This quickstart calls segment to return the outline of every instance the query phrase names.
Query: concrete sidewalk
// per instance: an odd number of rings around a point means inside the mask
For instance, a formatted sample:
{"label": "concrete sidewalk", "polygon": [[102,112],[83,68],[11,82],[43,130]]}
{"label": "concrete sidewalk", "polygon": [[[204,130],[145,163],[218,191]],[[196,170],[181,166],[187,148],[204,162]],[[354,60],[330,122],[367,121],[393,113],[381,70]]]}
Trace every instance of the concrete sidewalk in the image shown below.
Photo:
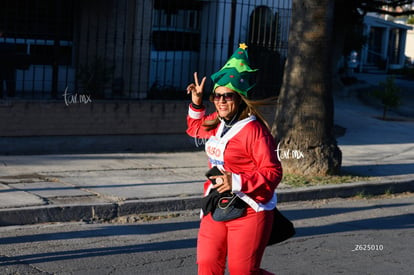
{"label": "concrete sidewalk", "polygon": [[[204,174],[207,169],[207,159],[202,151],[171,153],[140,153],[17,156],[0,156],[0,225],[14,225],[47,222],[63,222],[67,221],[112,219],[118,216],[142,213],[183,210],[199,208],[200,197],[204,180]],[[306,200],[336,197],[350,197],[362,192],[369,194],[382,194],[389,191],[397,193],[414,190],[414,123],[412,118],[401,117],[394,121],[384,121],[374,118],[382,112],[378,109],[364,105],[354,97],[336,97],[335,102],[335,123],[347,129],[345,135],[337,139],[343,154],[343,172],[378,177],[374,181],[303,188],[290,188],[283,184],[277,189],[279,201]]]}

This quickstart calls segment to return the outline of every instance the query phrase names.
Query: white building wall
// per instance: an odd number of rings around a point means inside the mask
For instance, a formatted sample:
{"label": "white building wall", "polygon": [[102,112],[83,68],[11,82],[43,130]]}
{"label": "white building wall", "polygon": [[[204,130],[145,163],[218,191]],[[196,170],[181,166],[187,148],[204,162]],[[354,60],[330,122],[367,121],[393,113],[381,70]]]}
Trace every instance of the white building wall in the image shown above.
{"label": "white building wall", "polygon": [[413,65],[414,63],[414,30],[408,30],[407,33],[406,44],[405,55],[409,57]]}

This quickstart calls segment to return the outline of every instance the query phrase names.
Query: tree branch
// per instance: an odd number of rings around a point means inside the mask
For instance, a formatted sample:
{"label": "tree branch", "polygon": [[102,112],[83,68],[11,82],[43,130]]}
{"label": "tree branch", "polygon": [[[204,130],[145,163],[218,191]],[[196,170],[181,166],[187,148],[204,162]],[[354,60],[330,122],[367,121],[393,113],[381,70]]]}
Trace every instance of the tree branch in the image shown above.
{"label": "tree branch", "polygon": [[411,15],[414,14],[414,10],[403,11],[399,12],[393,11],[389,11],[378,8],[370,8],[365,10],[368,12],[373,12],[381,14],[385,14],[390,15],[395,17],[407,15]]}
{"label": "tree branch", "polygon": [[[357,8],[363,11],[363,16],[368,12],[373,12],[381,14],[385,14],[390,15],[395,17],[414,14],[414,9],[404,9],[404,6],[409,5],[411,8],[414,2],[413,0],[369,0],[365,1],[357,3]],[[397,7],[402,9],[399,11],[395,10]],[[392,10],[385,9],[388,8],[392,8]]]}

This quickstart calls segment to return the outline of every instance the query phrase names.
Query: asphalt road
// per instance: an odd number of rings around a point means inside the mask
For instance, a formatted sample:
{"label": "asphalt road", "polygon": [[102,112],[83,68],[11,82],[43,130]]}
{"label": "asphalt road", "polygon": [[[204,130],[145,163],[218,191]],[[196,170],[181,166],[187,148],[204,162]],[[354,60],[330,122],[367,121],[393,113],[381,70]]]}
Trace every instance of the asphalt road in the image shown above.
{"label": "asphalt road", "polygon": [[[41,224],[36,225],[0,227],[0,274],[166,274],[196,274],[195,254],[196,238],[199,220],[197,211],[180,212],[180,216],[145,222],[145,216],[124,218],[114,223],[93,224],[77,223]],[[279,207],[284,214],[293,220],[297,230],[297,235],[284,243],[268,247],[263,260],[262,267],[279,275],[290,274],[388,274],[414,274],[412,263],[412,249],[414,245],[414,194],[371,198],[336,199],[279,204]]]}

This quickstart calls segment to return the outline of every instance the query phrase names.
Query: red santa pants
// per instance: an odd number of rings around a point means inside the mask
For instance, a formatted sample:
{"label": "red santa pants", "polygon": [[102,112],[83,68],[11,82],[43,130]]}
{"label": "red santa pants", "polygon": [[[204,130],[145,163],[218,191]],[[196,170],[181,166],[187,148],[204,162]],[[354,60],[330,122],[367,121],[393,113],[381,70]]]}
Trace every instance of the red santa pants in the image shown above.
{"label": "red santa pants", "polygon": [[265,211],[257,212],[248,206],[247,215],[227,222],[218,222],[213,220],[210,213],[202,218],[198,236],[197,253],[198,275],[224,275],[226,264],[226,256],[228,256],[228,268],[231,275],[246,275],[273,274],[259,268],[270,235],[273,219],[273,211]]}

